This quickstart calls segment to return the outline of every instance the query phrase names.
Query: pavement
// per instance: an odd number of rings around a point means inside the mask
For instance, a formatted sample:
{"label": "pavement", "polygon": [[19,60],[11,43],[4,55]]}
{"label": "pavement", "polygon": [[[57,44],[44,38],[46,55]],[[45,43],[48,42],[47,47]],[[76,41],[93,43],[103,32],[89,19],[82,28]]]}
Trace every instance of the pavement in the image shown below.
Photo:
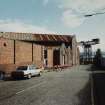
{"label": "pavement", "polygon": [[1,81],[0,82],[0,105],[91,105],[91,87],[90,74],[90,70],[89,72],[90,65],[85,66],[81,65],[83,66],[78,66],[68,69],[64,69],[63,71],[57,72],[50,72],[44,73],[39,77],[34,77],[30,79],[17,80]]}

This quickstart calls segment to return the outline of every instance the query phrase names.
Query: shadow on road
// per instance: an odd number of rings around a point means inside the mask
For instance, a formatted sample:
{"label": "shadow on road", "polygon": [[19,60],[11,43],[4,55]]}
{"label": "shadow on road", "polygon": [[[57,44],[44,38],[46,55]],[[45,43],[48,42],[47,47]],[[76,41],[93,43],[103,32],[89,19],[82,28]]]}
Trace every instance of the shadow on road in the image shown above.
{"label": "shadow on road", "polygon": [[27,80],[27,78],[13,78],[9,77],[7,78],[6,78],[2,81],[18,81]]}
{"label": "shadow on road", "polygon": [[[3,81],[17,81],[28,80],[28,78],[26,77],[22,77],[18,78],[17,76],[17,78],[7,77],[2,80]],[[35,78],[36,77],[36,78],[41,76],[32,76],[31,78]]]}
{"label": "shadow on road", "polygon": [[[105,105],[105,73],[95,73],[95,72],[92,74],[93,82],[93,89],[94,93],[93,91],[94,95],[94,101],[95,105]],[[93,71],[105,71],[105,68],[100,67],[92,66],[91,70]]]}
{"label": "shadow on road", "polygon": [[90,70],[93,71],[105,71],[105,67],[92,65]]}
{"label": "shadow on road", "polygon": [[[92,75],[91,73],[92,77],[92,81],[91,81],[93,84],[93,88],[92,86],[93,90],[93,95],[94,101],[94,105],[105,105],[105,74],[104,70],[105,72],[105,67],[100,67],[102,66],[98,67],[100,66],[91,65],[91,67],[86,70],[88,71],[92,71]],[[87,105],[90,103],[86,104],[83,102],[87,102],[86,101],[86,97],[88,101],[89,92],[88,94],[89,90],[90,83],[86,83],[88,84],[84,87],[85,88],[81,90],[78,94],[80,100],[82,100],[79,105]],[[84,99],[85,101],[83,101]]]}
{"label": "shadow on road", "polygon": [[88,81],[86,85],[85,84],[84,88],[79,91],[76,95],[78,97],[79,101],[80,102],[76,105],[92,105],[91,102],[91,90],[90,81]]}

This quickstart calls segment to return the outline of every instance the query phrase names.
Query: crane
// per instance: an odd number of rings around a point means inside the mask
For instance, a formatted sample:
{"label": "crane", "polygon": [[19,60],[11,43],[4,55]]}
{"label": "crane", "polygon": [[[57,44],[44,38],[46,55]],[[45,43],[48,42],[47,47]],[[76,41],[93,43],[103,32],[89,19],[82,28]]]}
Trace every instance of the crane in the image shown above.
{"label": "crane", "polygon": [[80,44],[80,46],[81,44],[84,50],[82,57],[82,61],[81,62],[85,64],[88,63],[92,63],[93,62],[92,53],[92,45],[100,44],[99,43],[100,40],[97,38],[95,39],[90,40],[92,41],[83,41],[79,42]]}

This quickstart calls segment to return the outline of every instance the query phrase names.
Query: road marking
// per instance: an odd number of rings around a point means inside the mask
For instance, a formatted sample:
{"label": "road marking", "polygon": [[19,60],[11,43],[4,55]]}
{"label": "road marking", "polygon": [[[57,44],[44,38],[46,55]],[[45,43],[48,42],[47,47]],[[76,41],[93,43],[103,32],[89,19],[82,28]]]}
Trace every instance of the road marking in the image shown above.
{"label": "road marking", "polygon": [[17,95],[24,92],[29,90],[33,88],[35,88],[41,85],[46,83],[47,82],[43,82],[41,83],[40,83],[36,85],[30,87],[22,90],[16,93],[16,95]]}

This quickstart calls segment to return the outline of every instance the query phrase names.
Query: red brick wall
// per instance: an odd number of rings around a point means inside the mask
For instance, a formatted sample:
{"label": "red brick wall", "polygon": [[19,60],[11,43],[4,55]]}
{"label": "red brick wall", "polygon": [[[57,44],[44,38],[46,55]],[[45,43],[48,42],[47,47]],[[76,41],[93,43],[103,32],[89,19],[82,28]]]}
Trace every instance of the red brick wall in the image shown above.
{"label": "red brick wall", "polygon": [[[15,43],[15,61],[16,65],[22,64],[20,65],[27,64],[31,64],[32,62],[32,44],[31,42],[27,42],[21,41],[16,40]],[[5,64],[4,67],[7,63],[7,65],[10,64],[14,66],[12,67],[16,67],[14,65],[14,40],[11,40],[0,38],[0,64]],[[43,49],[41,49],[45,47],[42,46],[34,43],[33,46],[33,63],[36,64],[37,67],[42,67],[43,65]],[[69,52],[73,52],[72,53],[71,55],[71,53],[69,54],[70,58],[68,60],[68,57],[66,58],[67,60],[68,65],[70,63],[71,65],[71,62],[68,61],[72,59],[72,63],[74,64],[79,63],[79,52],[78,54],[77,49],[76,40],[74,36],[73,40],[72,45],[72,50]],[[53,66],[53,46],[52,48],[48,48],[48,66]],[[11,67],[8,66],[8,68],[12,69],[11,68]]]}
{"label": "red brick wall", "polygon": [[15,60],[16,64],[19,63],[32,62],[32,43],[21,41],[15,41]]}
{"label": "red brick wall", "polygon": [[53,65],[53,49],[52,48],[48,48],[48,67],[52,67]]}
{"label": "red brick wall", "polygon": [[34,44],[33,45],[33,63],[32,60],[32,43],[29,42],[19,41],[16,40],[15,43],[15,65],[14,62],[14,40],[10,40],[2,38],[0,38],[0,70],[2,70],[8,72],[12,70],[12,71],[15,70],[16,66],[21,65],[32,64],[32,63],[36,64],[37,67],[42,67],[43,65],[42,50],[42,46]]}
{"label": "red brick wall", "polygon": [[1,38],[0,41],[0,64],[9,64],[14,63],[14,41],[13,40],[9,40]]}
{"label": "red brick wall", "polygon": [[42,67],[43,65],[42,52],[42,46],[35,44],[33,44],[33,59],[34,65],[35,63],[37,67]]}

